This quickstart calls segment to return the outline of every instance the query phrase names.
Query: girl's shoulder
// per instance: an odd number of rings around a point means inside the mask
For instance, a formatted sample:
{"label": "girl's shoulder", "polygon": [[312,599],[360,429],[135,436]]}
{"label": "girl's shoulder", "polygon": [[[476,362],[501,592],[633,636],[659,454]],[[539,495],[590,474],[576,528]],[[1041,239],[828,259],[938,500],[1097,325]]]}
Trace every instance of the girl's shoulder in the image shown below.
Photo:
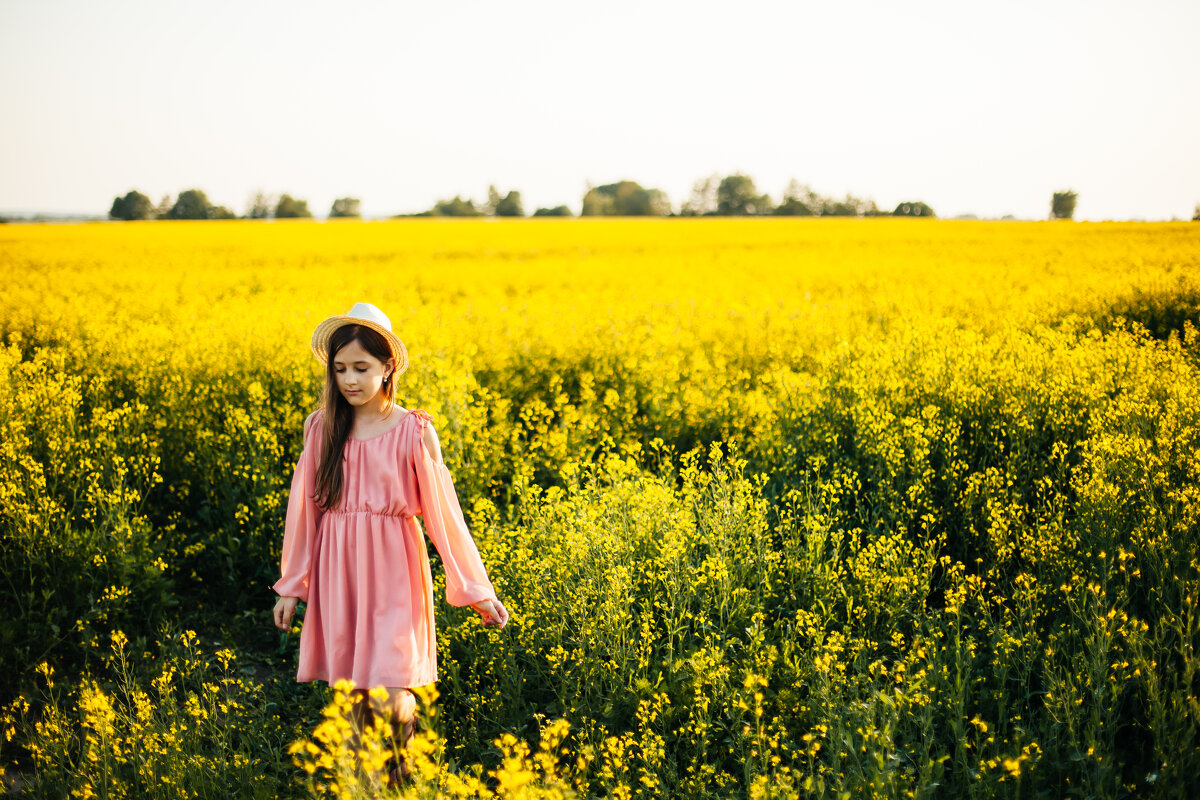
{"label": "girl's shoulder", "polygon": [[320,421],[323,416],[323,409],[317,408],[306,418],[304,425],[304,439],[307,440],[309,435],[310,429],[314,424]]}
{"label": "girl's shoulder", "polygon": [[417,422],[423,429],[428,423],[432,423],[434,419],[430,413],[420,408],[410,409],[409,413],[415,417]]}
{"label": "girl's shoulder", "polygon": [[435,463],[441,463],[441,449],[438,435],[433,423],[433,416],[422,409],[413,409],[409,412],[414,419],[418,434],[414,440],[415,453],[419,453],[422,446],[432,457]]}

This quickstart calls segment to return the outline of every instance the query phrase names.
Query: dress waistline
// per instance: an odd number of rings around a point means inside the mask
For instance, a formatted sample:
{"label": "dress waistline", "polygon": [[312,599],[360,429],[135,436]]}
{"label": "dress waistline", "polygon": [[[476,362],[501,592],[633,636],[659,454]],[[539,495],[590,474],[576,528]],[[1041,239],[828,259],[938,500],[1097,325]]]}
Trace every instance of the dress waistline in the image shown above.
{"label": "dress waistline", "polygon": [[394,517],[405,518],[414,516],[404,512],[395,512],[381,511],[370,509],[337,509],[335,510],[328,510],[324,512],[325,514],[340,515],[349,515],[364,514],[376,516]]}

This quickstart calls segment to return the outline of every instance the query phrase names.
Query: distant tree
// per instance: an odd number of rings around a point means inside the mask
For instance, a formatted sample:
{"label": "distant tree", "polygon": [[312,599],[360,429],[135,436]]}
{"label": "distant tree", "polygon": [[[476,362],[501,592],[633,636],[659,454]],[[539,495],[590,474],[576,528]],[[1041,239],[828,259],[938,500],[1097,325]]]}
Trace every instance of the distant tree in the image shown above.
{"label": "distant tree", "polygon": [[582,201],[581,210],[581,216],[602,216],[615,215],[613,197],[616,184],[609,184],[602,187],[596,187],[589,182]]}
{"label": "distant tree", "polygon": [[822,214],[824,216],[858,216],[859,210],[857,204],[852,197],[842,201],[831,199],[825,203]]}
{"label": "distant tree", "polygon": [[294,198],[285,193],[281,195],[275,209],[274,216],[277,218],[311,218],[312,215],[307,206],[307,201]]}
{"label": "distant tree", "polygon": [[181,192],[166,217],[173,220],[204,220],[209,218],[209,212],[211,205],[203,191],[198,189],[191,189]]}
{"label": "distant tree", "polygon": [[613,215],[613,198],[611,194],[600,190],[589,183],[583,198],[581,208],[581,216],[590,216]]}
{"label": "distant tree", "polygon": [[826,199],[821,212],[822,216],[877,216],[881,214],[874,201],[858,198],[848,192],[843,200]]}
{"label": "distant tree", "polygon": [[163,196],[158,205],[151,211],[151,218],[156,220],[169,219],[171,211],[174,206],[171,196],[169,194]]}
{"label": "distant tree", "polygon": [[666,193],[658,189],[648,189],[651,216],[671,216],[673,212],[670,201]]}
{"label": "distant tree", "polygon": [[245,216],[250,219],[267,219],[271,217],[275,205],[277,201],[271,196],[265,194],[259,190],[249,202]]}
{"label": "distant tree", "polygon": [[719,175],[714,174],[706,178],[698,180],[694,183],[693,188],[688,200],[681,206],[681,216],[702,216],[715,214],[717,209],[717,192],[720,179]]}
{"label": "distant tree", "polygon": [[669,214],[670,206],[665,193],[654,189],[647,190],[634,181],[623,180],[616,183],[593,187],[589,187],[583,198],[581,216],[647,216]]}
{"label": "distant tree", "polygon": [[1191,221],[1200,221],[1200,202],[1195,207],[1194,213]]}
{"label": "distant tree", "polygon": [[892,214],[896,216],[931,217],[936,216],[932,208],[923,202],[915,201],[900,202]]}
{"label": "distant tree", "polygon": [[135,190],[131,190],[125,196],[115,198],[109,213],[109,218],[129,221],[150,219],[154,209],[151,200],[145,195]]}
{"label": "distant tree", "polygon": [[860,198],[848,193],[845,198],[840,200],[820,195],[805,184],[791,180],[784,192],[782,202],[772,212],[777,215],[806,216],[888,216],[889,212],[879,209],[873,200]]}
{"label": "distant tree", "polygon": [[570,217],[574,214],[567,205],[560,205],[552,208],[539,207],[533,214],[534,217],[550,216],[561,217]]}
{"label": "distant tree", "polygon": [[727,216],[761,215],[771,210],[770,199],[766,194],[759,194],[752,178],[744,174],[736,173],[722,178],[717,188],[717,214]]}
{"label": "distant tree", "polygon": [[237,219],[237,215],[230,209],[224,206],[210,206],[208,213],[207,219],[214,220],[218,220]]}
{"label": "distant tree", "polygon": [[493,210],[494,216],[511,217],[523,217],[524,215],[520,192],[511,189],[503,198],[498,200],[495,205]]}
{"label": "distant tree", "polygon": [[813,216],[820,215],[824,206],[824,200],[810,187],[792,179],[785,188],[781,202],[773,211],[774,215],[789,216]]}
{"label": "distant tree", "polygon": [[1053,193],[1052,197],[1051,218],[1056,219],[1073,219],[1077,197],[1077,193],[1070,190]]}
{"label": "distant tree", "polygon": [[822,216],[857,216],[858,212],[857,202],[848,194],[846,200],[842,201],[837,200],[831,197],[825,199],[822,209]]}
{"label": "distant tree", "polygon": [[497,214],[497,208],[501,200],[501,196],[495,185],[489,185],[487,196],[487,200],[482,209],[483,213],[489,216],[493,216]]}
{"label": "distant tree", "polygon": [[347,197],[335,199],[328,217],[335,218],[360,218],[360,200],[356,198]]}
{"label": "distant tree", "polygon": [[475,207],[474,202],[469,199],[464,200],[457,194],[453,199],[438,201],[430,212],[425,215],[434,216],[475,217],[484,215],[483,210]]}

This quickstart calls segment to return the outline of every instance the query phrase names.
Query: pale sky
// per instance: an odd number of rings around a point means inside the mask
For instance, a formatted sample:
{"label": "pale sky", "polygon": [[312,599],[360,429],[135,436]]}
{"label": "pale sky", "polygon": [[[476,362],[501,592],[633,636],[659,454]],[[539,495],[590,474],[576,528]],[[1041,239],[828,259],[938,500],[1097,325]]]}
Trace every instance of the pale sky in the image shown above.
{"label": "pale sky", "polygon": [[241,215],[255,190],[299,196],[321,218],[338,196],[359,197],[366,217],[419,211],[456,194],[483,201],[489,184],[521,191],[526,211],[565,203],[577,212],[586,186],[628,179],[665,191],[677,209],[700,177],[743,172],[776,201],[793,177],[824,195],[868,197],[887,210],[904,200],[924,200],[943,218],[963,214],[1045,219],[1054,190],[1078,192],[1076,219],[1189,219],[1200,200],[1200,6],[1198,0],[943,2],[809,2],[636,0],[528,2],[373,2],[0,0],[0,211],[107,213],[113,198],[135,188],[157,200],[193,187]]}

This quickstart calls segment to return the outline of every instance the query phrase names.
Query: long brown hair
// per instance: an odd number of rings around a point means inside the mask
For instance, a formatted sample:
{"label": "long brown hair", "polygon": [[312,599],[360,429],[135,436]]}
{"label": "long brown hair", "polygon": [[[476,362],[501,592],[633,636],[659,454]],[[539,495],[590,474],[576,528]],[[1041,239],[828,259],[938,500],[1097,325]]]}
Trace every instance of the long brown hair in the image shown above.
{"label": "long brown hair", "polygon": [[328,346],[326,377],[322,402],[324,424],[321,455],[315,478],[315,501],[326,510],[334,508],[340,503],[344,488],[343,451],[353,425],[354,409],[339,390],[334,364],[335,355],[345,346],[356,340],[371,355],[384,363],[393,358],[393,366],[381,389],[386,399],[387,415],[395,406],[395,389],[396,381],[394,357],[384,337],[367,326],[351,324],[337,328],[331,335]]}

